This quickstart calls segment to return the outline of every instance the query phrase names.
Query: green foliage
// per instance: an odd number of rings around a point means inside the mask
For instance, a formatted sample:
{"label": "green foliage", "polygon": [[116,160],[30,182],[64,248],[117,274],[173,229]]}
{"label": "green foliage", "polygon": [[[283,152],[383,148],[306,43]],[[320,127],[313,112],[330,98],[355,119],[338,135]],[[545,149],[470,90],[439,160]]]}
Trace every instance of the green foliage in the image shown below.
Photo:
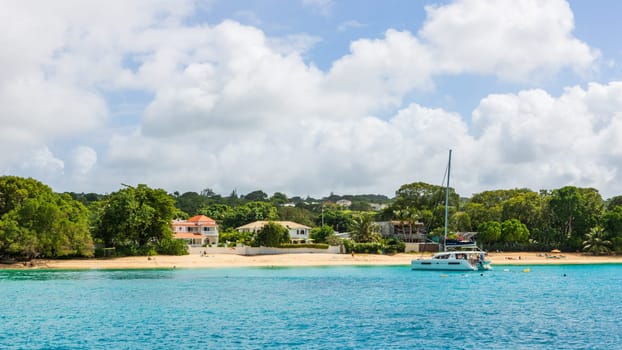
{"label": "green foliage", "polygon": [[621,206],[622,206],[622,195],[618,195],[620,196],[615,196],[611,198],[607,201],[607,210],[614,210],[616,207]]}
{"label": "green foliage", "polygon": [[257,246],[274,247],[279,247],[281,244],[288,243],[290,239],[288,229],[279,224],[275,222],[270,221],[265,225],[256,233],[253,245]]}
{"label": "green foliage", "polygon": [[356,252],[354,253],[375,254],[382,254],[383,248],[383,244],[380,242],[355,242],[351,240],[344,240],[343,243],[347,253]]}
{"label": "green foliage", "polygon": [[583,242],[583,251],[595,255],[599,255],[608,254],[611,250],[612,246],[612,242],[607,239],[606,234],[603,228],[599,226],[595,226],[597,227],[592,228],[589,233],[585,235],[585,239]]}
{"label": "green foliage", "polygon": [[303,225],[310,226],[314,226],[313,213],[309,210],[304,208],[285,206],[281,206],[277,208],[278,214],[278,219],[281,221],[292,221]]}
{"label": "green foliage", "polygon": [[[433,210],[437,207],[439,203],[444,203],[446,187],[442,186],[433,185],[421,182],[402,185],[396,192],[396,198],[394,204],[395,209],[412,208],[420,210],[426,209]],[[451,206],[458,207],[460,198],[453,188],[449,188],[449,205]]]}
{"label": "green foliage", "polygon": [[502,220],[517,219],[526,225],[528,229],[532,229],[536,227],[542,226],[542,212],[543,198],[536,192],[526,190],[522,190],[512,197],[501,203],[502,211]]}
{"label": "green foliage", "polygon": [[170,238],[164,238],[158,242],[157,247],[156,245],[156,250],[158,254],[167,255],[189,255],[188,245],[182,240]]}
{"label": "green foliage", "polygon": [[526,243],[529,238],[529,231],[526,226],[516,219],[505,220],[501,225],[501,235],[500,240],[505,242],[512,243]]}
{"label": "green foliage", "polygon": [[250,202],[243,205],[231,208],[231,209],[223,219],[222,224],[223,229],[234,228],[256,221],[263,220],[278,220],[278,213],[276,207],[270,203],[266,202]]}
{"label": "green foliage", "polygon": [[260,190],[256,190],[256,191],[251,192],[244,196],[242,198],[248,201],[267,201],[268,197],[268,195],[264,192]]}
{"label": "green foliage", "polygon": [[551,225],[559,230],[565,239],[576,242],[577,246],[572,248],[580,249],[581,238],[587,234],[591,228],[597,225],[599,217],[602,215],[604,207],[603,201],[597,190],[590,188],[579,188],[570,186],[565,187],[552,191],[548,204],[548,208],[550,212]]}
{"label": "green foliage", "polygon": [[175,204],[177,208],[188,214],[192,216],[199,214],[201,209],[208,205],[208,198],[195,192],[187,192],[183,194],[175,197]]}
{"label": "green foliage", "polygon": [[358,243],[379,242],[381,239],[379,232],[379,227],[375,224],[374,219],[372,214],[366,213],[362,213],[354,217],[353,221],[350,227],[350,236],[354,241]]}
{"label": "green foliage", "polygon": [[320,216],[317,217],[316,222],[317,226],[322,225],[322,219],[324,224],[332,227],[334,231],[339,232],[345,232],[351,225],[353,221],[352,213],[349,211],[336,209],[335,207],[326,206],[322,212]]}
{"label": "green foliage", "polygon": [[405,244],[397,239],[389,239],[385,241],[369,242],[364,242],[360,243],[349,239],[342,240],[342,242],[347,253],[351,253],[352,252],[356,253],[369,254],[391,254],[400,253],[405,251]]}
{"label": "green foliage", "polygon": [[310,238],[314,240],[315,243],[326,243],[329,236],[334,235],[334,233],[332,227],[328,225],[325,225],[321,227],[317,227],[312,229],[310,234]]}
{"label": "green foliage", "polygon": [[[142,184],[135,187],[129,186],[112,194],[102,201],[98,207],[94,222],[94,236],[102,241],[106,247],[116,247],[118,251],[129,251],[132,256],[136,250],[142,251],[152,243],[157,244],[162,240],[172,238],[171,222],[177,210],[174,204],[174,199],[161,189],[152,189]],[[128,249],[120,249],[124,247]]]}
{"label": "green foliage", "polygon": [[253,233],[249,232],[240,232],[231,228],[224,231],[219,231],[219,244],[223,243],[230,242],[228,243],[235,246],[238,242],[239,243],[247,245],[251,245],[253,241]]}
{"label": "green foliage", "polygon": [[452,228],[453,229],[460,232],[470,232],[472,229],[471,224],[471,220],[469,214],[465,212],[455,212],[451,217],[449,221]]}
{"label": "green foliage", "polygon": [[486,243],[493,243],[499,241],[501,237],[501,224],[496,221],[488,221],[483,223],[478,226],[478,233],[477,238],[479,242]]}
{"label": "green foliage", "polygon": [[405,247],[406,247],[405,243],[397,239],[393,238],[386,239],[383,245],[383,250],[385,254],[392,254],[401,253],[405,252]]}
{"label": "green foliage", "polygon": [[270,197],[270,202],[274,205],[282,205],[288,202],[288,200],[287,196],[283,193],[279,192],[275,192],[271,198]]}
{"label": "green foliage", "polygon": [[[222,225],[224,221],[228,216],[232,215],[233,209],[229,205],[223,204],[212,204],[200,210],[199,214],[205,215],[213,219]],[[220,226],[224,229],[226,227]]]}
{"label": "green foliage", "polygon": [[468,214],[471,220],[471,226],[477,228],[482,224],[486,222],[494,221],[501,222],[501,206],[494,206],[491,208],[487,207],[484,204],[471,201],[464,206],[464,212]]}
{"label": "green foliage", "polygon": [[610,210],[604,213],[602,220],[602,225],[605,231],[609,233],[615,237],[622,237],[622,206],[615,206]]}
{"label": "green foliage", "polygon": [[93,256],[93,244],[88,225],[88,212],[85,206],[71,198],[70,194],[56,194],[47,186],[33,179],[28,179],[12,176],[2,176],[0,180],[0,256],[19,258],[83,256]]}

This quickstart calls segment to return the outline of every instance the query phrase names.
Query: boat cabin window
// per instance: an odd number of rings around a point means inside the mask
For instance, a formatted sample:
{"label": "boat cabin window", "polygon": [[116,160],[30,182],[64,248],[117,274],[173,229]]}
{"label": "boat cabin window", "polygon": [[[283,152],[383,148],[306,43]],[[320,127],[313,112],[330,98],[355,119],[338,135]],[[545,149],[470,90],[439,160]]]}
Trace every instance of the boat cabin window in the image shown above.
{"label": "boat cabin window", "polygon": [[458,253],[460,254],[456,254],[456,259],[466,259],[466,254]]}

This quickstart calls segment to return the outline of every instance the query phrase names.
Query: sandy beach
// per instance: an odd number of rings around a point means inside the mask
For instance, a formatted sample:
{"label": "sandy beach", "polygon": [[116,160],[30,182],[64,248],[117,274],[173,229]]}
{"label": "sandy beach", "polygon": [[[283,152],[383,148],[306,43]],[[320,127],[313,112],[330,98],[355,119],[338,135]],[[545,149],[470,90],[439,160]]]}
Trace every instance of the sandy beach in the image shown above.
{"label": "sandy beach", "polygon": [[[0,268],[27,269],[134,269],[157,268],[211,268],[234,267],[258,267],[319,266],[358,265],[409,265],[412,259],[430,256],[419,254],[375,255],[359,254],[352,255],[345,254],[291,254],[248,256],[229,254],[210,254],[203,256],[197,254],[182,256],[128,257],[120,258],[52,260],[40,259],[27,263],[20,263],[8,265],[0,265]],[[491,253],[487,256],[491,261],[493,266],[498,265],[531,265],[554,264],[595,264],[612,263],[622,264],[622,256],[602,256],[596,257],[573,253],[546,253],[523,252],[519,253]]]}

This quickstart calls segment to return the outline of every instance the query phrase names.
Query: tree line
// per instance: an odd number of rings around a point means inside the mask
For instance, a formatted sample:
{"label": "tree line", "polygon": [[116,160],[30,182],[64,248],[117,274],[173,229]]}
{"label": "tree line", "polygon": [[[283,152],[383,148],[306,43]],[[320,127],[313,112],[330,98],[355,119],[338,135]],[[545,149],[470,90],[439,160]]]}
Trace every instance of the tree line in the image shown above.
{"label": "tree line", "polygon": [[[442,235],[444,210],[444,187],[418,182],[402,185],[392,198],[380,195],[356,195],[340,196],[333,194],[320,199],[295,197],[290,198],[278,191],[271,196],[258,189],[242,196],[233,191],[226,197],[207,189],[200,192],[168,193],[162,189],[153,189],[146,185],[127,186],[107,195],[92,193],[56,193],[48,186],[34,179],[3,175],[0,179],[0,258],[66,257],[102,255],[107,248],[118,255],[187,254],[185,243],[172,239],[171,220],[184,219],[201,213],[218,221],[221,241],[259,244],[256,236],[237,232],[234,228],[258,220],[287,220],[313,227],[312,236],[318,243],[343,243],[334,236],[334,232],[349,232],[354,241],[364,244],[365,251],[399,246],[398,242],[381,238],[373,222],[394,220],[412,228],[417,221],[423,223],[429,238]],[[596,189],[567,186],[562,188],[537,192],[527,189],[493,190],[475,194],[470,198],[462,198],[451,188],[449,199],[449,236],[456,239],[466,232],[477,232],[477,240],[488,249],[545,251],[555,248],[570,251],[586,250],[597,254],[622,251],[622,195],[604,201]],[[350,208],[341,207],[334,203],[341,198],[353,201]],[[370,211],[370,203],[387,204],[382,211]],[[278,241],[285,241],[282,234]]]}

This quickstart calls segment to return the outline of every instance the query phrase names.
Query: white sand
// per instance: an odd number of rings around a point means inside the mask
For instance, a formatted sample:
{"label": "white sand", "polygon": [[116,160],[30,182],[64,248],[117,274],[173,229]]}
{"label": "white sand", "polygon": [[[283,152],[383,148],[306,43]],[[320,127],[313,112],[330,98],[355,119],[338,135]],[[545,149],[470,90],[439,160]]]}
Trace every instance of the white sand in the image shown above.
{"label": "white sand", "polygon": [[[429,256],[420,254],[373,255],[361,254],[350,255],[346,254],[306,254],[292,254],[249,256],[245,256],[229,254],[209,254],[203,257],[199,255],[173,256],[137,257],[111,258],[107,259],[34,260],[32,263],[22,264],[5,265],[4,268],[39,268],[62,269],[132,269],[155,268],[208,268],[231,267],[264,266],[324,266],[347,265],[410,265],[412,259]],[[528,265],[551,264],[583,264],[622,263],[622,256],[609,256],[595,257],[574,253],[546,253],[529,253],[490,253],[488,257],[493,265]]]}

